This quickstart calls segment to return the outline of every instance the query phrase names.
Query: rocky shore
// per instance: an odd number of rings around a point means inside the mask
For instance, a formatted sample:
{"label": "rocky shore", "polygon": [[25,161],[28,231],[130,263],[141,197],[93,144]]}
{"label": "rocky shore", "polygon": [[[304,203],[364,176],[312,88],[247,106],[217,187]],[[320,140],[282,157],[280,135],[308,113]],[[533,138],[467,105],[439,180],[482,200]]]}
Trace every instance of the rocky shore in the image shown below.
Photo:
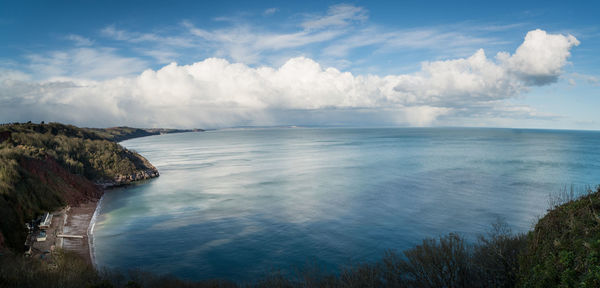
{"label": "rocky shore", "polygon": [[135,173],[127,175],[118,175],[114,180],[117,186],[122,185],[129,184],[134,181],[149,179],[154,178],[159,176],[159,173],[157,169],[153,167],[155,169],[150,169],[139,171]]}
{"label": "rocky shore", "polygon": [[123,175],[118,175],[111,180],[105,181],[100,181],[96,183],[105,190],[110,188],[122,186],[130,184],[136,181],[145,180],[158,177],[160,175],[157,169],[152,166],[151,169],[147,169],[139,171],[135,173]]}

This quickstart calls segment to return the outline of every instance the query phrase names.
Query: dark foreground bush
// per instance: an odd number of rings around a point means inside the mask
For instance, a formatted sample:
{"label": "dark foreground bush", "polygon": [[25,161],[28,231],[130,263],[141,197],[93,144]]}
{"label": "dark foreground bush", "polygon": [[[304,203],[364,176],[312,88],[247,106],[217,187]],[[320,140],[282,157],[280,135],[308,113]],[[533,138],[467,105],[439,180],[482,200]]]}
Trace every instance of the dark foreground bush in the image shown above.
{"label": "dark foreground bush", "polygon": [[9,255],[0,256],[0,287],[86,287],[92,284],[98,283],[100,279],[96,271],[76,254],[57,252],[54,256],[54,263],[46,263],[36,259],[26,258],[21,256]]}
{"label": "dark foreground bush", "polygon": [[456,234],[451,234],[437,238],[425,239],[420,245],[402,252],[388,251],[380,262],[355,265],[345,268],[337,275],[324,275],[317,269],[302,270],[298,275],[285,277],[281,274],[276,273],[249,286],[254,287],[515,287],[517,279],[519,254],[526,246],[524,235],[513,236],[505,224],[499,223],[494,225],[492,230],[488,235],[480,237],[476,244],[468,244],[465,239]]}
{"label": "dark foreground bush", "polygon": [[488,233],[487,237],[479,237],[478,244],[474,250],[474,261],[473,263],[478,275],[477,279],[481,287],[515,287],[518,280],[519,270],[519,259],[520,255],[526,252],[527,244],[527,239],[525,234],[519,234],[513,235],[507,224],[503,222],[498,222],[492,225],[492,230]]}
{"label": "dark foreground bush", "polygon": [[170,276],[161,276],[141,271],[133,270],[124,275],[119,272],[98,272],[77,255],[72,253],[58,251],[53,256],[54,262],[49,263],[35,259],[14,255],[0,255],[0,288],[8,287],[57,288],[86,288],[108,288],[125,287],[129,288],[146,287],[238,287],[234,283],[222,281],[211,281],[193,282],[181,280]]}
{"label": "dark foreground bush", "polygon": [[388,252],[382,261],[384,277],[383,285],[393,287],[514,287],[517,280],[519,254],[524,250],[526,244],[524,235],[513,235],[506,225],[500,222],[493,225],[493,230],[486,236],[481,236],[476,244],[470,245],[457,234],[451,234],[435,239],[427,239],[414,248],[404,251],[401,256],[393,252]]}

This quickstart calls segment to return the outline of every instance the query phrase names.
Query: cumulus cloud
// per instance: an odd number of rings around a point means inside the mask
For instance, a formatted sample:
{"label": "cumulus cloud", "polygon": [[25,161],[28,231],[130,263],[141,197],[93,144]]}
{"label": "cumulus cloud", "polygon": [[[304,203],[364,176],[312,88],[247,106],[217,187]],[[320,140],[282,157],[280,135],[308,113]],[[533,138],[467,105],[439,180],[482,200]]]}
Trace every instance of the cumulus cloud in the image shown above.
{"label": "cumulus cloud", "polygon": [[[425,62],[419,71],[411,74],[379,76],[371,75],[356,75],[330,67],[324,67],[315,61],[305,57],[293,57],[279,67],[254,67],[217,58],[211,58],[189,65],[169,64],[157,70],[149,69],[134,77],[121,77],[98,81],[88,80],[76,75],[56,81],[33,82],[17,74],[0,77],[1,121],[28,120],[57,120],[97,126],[116,125],[196,127],[221,127],[243,125],[318,124],[355,124],[356,119],[364,120],[375,119],[379,124],[420,126],[436,124],[438,120],[445,117],[488,114],[499,115],[498,109],[507,114],[535,117],[537,113],[529,108],[506,105],[505,101],[535,85],[543,85],[556,81],[567,61],[571,48],[579,43],[572,35],[547,34],[539,29],[529,32],[514,54],[500,53],[494,58],[488,58],[482,48],[469,57],[443,61]],[[79,56],[75,53],[57,57],[67,63],[76,63]]]}
{"label": "cumulus cloud", "polygon": [[503,62],[512,73],[516,73],[524,80],[536,85],[541,85],[555,82],[561,73],[561,69],[565,65],[570,54],[570,47],[579,45],[579,41],[572,35],[565,36],[559,34],[555,35],[549,34],[544,31],[537,29],[526,34],[524,43],[518,48],[515,54],[509,57],[505,52],[498,55],[499,59]]}

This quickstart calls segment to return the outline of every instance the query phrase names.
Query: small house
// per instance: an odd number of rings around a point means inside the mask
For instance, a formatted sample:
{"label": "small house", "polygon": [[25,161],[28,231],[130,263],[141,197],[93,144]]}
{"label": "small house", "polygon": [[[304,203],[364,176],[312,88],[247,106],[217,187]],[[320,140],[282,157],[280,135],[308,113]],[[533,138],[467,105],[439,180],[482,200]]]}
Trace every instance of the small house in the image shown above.
{"label": "small house", "polygon": [[49,213],[46,213],[42,219],[41,223],[39,224],[39,228],[42,229],[47,229],[50,227],[53,215]]}

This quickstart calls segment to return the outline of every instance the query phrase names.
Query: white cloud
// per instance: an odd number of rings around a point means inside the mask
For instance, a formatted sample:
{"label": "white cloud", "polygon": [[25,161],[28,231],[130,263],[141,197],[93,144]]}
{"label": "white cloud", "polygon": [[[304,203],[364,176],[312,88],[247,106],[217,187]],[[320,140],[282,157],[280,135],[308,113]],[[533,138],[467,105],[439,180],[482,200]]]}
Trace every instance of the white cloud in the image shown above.
{"label": "white cloud", "polygon": [[167,64],[176,61],[177,57],[178,57],[178,53],[169,50],[151,49],[140,49],[139,52],[144,55],[149,56],[155,59],[157,63],[162,64]]}
{"label": "white cloud", "polygon": [[[423,63],[421,69],[416,73],[384,76],[358,75],[323,66],[311,59],[303,57],[292,58],[279,67],[252,67],[218,58],[211,58],[189,65],[169,64],[157,70],[148,69],[134,77],[122,77],[99,81],[85,80],[100,75],[109,75],[108,71],[83,71],[84,67],[102,66],[101,60],[112,59],[114,69],[131,69],[132,61],[125,59],[113,59],[110,51],[79,49],[69,53],[53,53],[50,58],[33,59],[40,69],[77,66],[69,71],[54,71],[61,75],[70,75],[68,79],[35,83],[22,78],[15,79],[5,76],[0,84],[2,106],[1,121],[11,121],[44,116],[46,121],[57,120],[87,125],[116,125],[198,127],[218,127],[242,125],[267,125],[311,123],[311,116],[320,124],[342,123],[354,123],[351,118],[372,117],[381,123],[401,125],[435,125],[440,118],[463,117],[467,115],[515,115],[519,117],[537,117],[536,112],[527,107],[507,105],[505,101],[535,85],[549,84],[560,74],[572,47],[579,43],[573,36],[553,35],[540,30],[528,32],[523,43],[514,54],[500,53],[495,61],[487,57],[482,48],[468,58]],[[535,61],[526,60],[526,55],[534,55]]]}
{"label": "white cloud", "polygon": [[102,35],[112,38],[116,40],[128,41],[129,40],[134,37],[129,36],[129,33],[123,30],[115,29],[117,28],[113,25],[109,25],[100,31]]}
{"label": "white cloud", "polygon": [[574,78],[570,78],[569,81],[570,82],[575,83],[575,78],[578,79],[584,80],[587,84],[594,86],[600,86],[600,77],[598,76],[584,74],[578,73],[573,73],[570,75]]}
{"label": "white cloud", "polygon": [[357,48],[372,46],[379,52],[390,52],[399,50],[406,51],[406,49],[433,50],[443,49],[446,54],[452,51],[457,51],[469,47],[480,45],[489,45],[496,44],[500,41],[492,38],[467,36],[459,32],[451,30],[447,30],[439,28],[426,28],[386,31],[378,27],[371,26],[353,31],[349,36],[334,42],[324,48],[324,55],[336,57],[346,57],[353,50]]}
{"label": "white cloud", "polygon": [[114,39],[115,40],[124,41],[132,43],[146,43],[148,42],[159,43],[162,45],[180,47],[193,47],[194,45],[190,39],[185,37],[179,36],[162,36],[158,34],[154,33],[145,33],[131,32],[124,30],[115,28],[115,25],[109,25],[100,31],[103,36]]}
{"label": "white cloud", "polygon": [[364,8],[346,4],[341,4],[337,5],[331,6],[325,16],[312,16],[301,24],[304,29],[313,30],[334,27],[341,27],[346,26],[356,21],[362,22],[368,19],[368,13]]}
{"label": "white cloud", "polygon": [[579,41],[572,35],[565,36],[560,34],[553,35],[549,34],[542,30],[537,29],[533,31],[528,32],[523,43],[517,50],[515,54],[509,58],[506,53],[498,54],[499,61],[503,61],[510,71],[517,74],[523,79],[536,85],[540,85],[555,82],[562,71],[562,67],[567,63],[567,59],[570,55],[570,47],[579,45]]}
{"label": "white cloud", "polygon": [[263,15],[270,15],[274,14],[278,11],[280,10],[277,8],[268,8],[263,11]]}
{"label": "white cloud", "polygon": [[[497,27],[478,25],[474,23],[403,29],[379,26],[369,22],[368,10],[362,7],[348,4],[330,6],[327,13],[299,14],[274,25],[263,17],[253,17],[250,21],[247,14],[219,17],[212,20],[221,22],[215,29],[198,26],[190,20],[181,21],[178,27],[162,27],[150,33],[135,32],[111,25],[104,28],[100,33],[105,37],[122,42],[124,46],[136,51],[143,50],[156,50],[162,52],[156,58],[162,65],[166,59],[175,59],[188,62],[200,58],[217,57],[252,65],[257,64],[279,65],[289,58],[300,56],[308,56],[323,63],[332,64],[350,60],[351,65],[347,68],[363,73],[368,70],[356,63],[367,63],[383,54],[389,55],[389,61],[398,61],[399,52],[421,54],[413,61],[421,61],[435,56],[423,56],[424,52],[447,58],[464,57],[483,45],[492,48],[507,44],[491,35],[486,31],[509,29],[516,26]],[[163,57],[164,52],[176,57]],[[361,47],[360,54],[354,53]],[[479,36],[485,31],[485,37]],[[269,12],[274,10],[268,9],[263,12]]]}
{"label": "white cloud", "polygon": [[143,70],[147,67],[147,63],[137,58],[128,57],[124,57],[117,55],[115,49],[109,48],[75,48],[70,50],[60,51],[56,51],[44,54],[34,54],[28,55],[29,63],[28,68],[37,79],[56,78],[61,78],[106,79],[121,76],[128,76]]}
{"label": "white cloud", "polygon": [[9,69],[6,69],[0,68],[0,84],[4,81],[30,81],[32,77],[28,74],[21,71]]}
{"label": "white cloud", "polygon": [[65,37],[65,39],[69,40],[74,42],[76,46],[91,46],[93,43],[93,41],[88,38],[78,35],[74,34],[70,34]]}
{"label": "white cloud", "polygon": [[332,40],[344,33],[344,31],[337,30],[313,31],[302,31],[287,33],[282,33],[262,32],[248,26],[238,26],[210,31],[198,28],[189,22],[183,22],[184,26],[188,28],[190,33],[195,36],[199,37],[206,41],[205,45],[214,47],[216,56],[224,57],[228,57],[236,61],[251,64],[259,63],[264,53],[270,51],[276,51],[286,49],[291,49]]}

